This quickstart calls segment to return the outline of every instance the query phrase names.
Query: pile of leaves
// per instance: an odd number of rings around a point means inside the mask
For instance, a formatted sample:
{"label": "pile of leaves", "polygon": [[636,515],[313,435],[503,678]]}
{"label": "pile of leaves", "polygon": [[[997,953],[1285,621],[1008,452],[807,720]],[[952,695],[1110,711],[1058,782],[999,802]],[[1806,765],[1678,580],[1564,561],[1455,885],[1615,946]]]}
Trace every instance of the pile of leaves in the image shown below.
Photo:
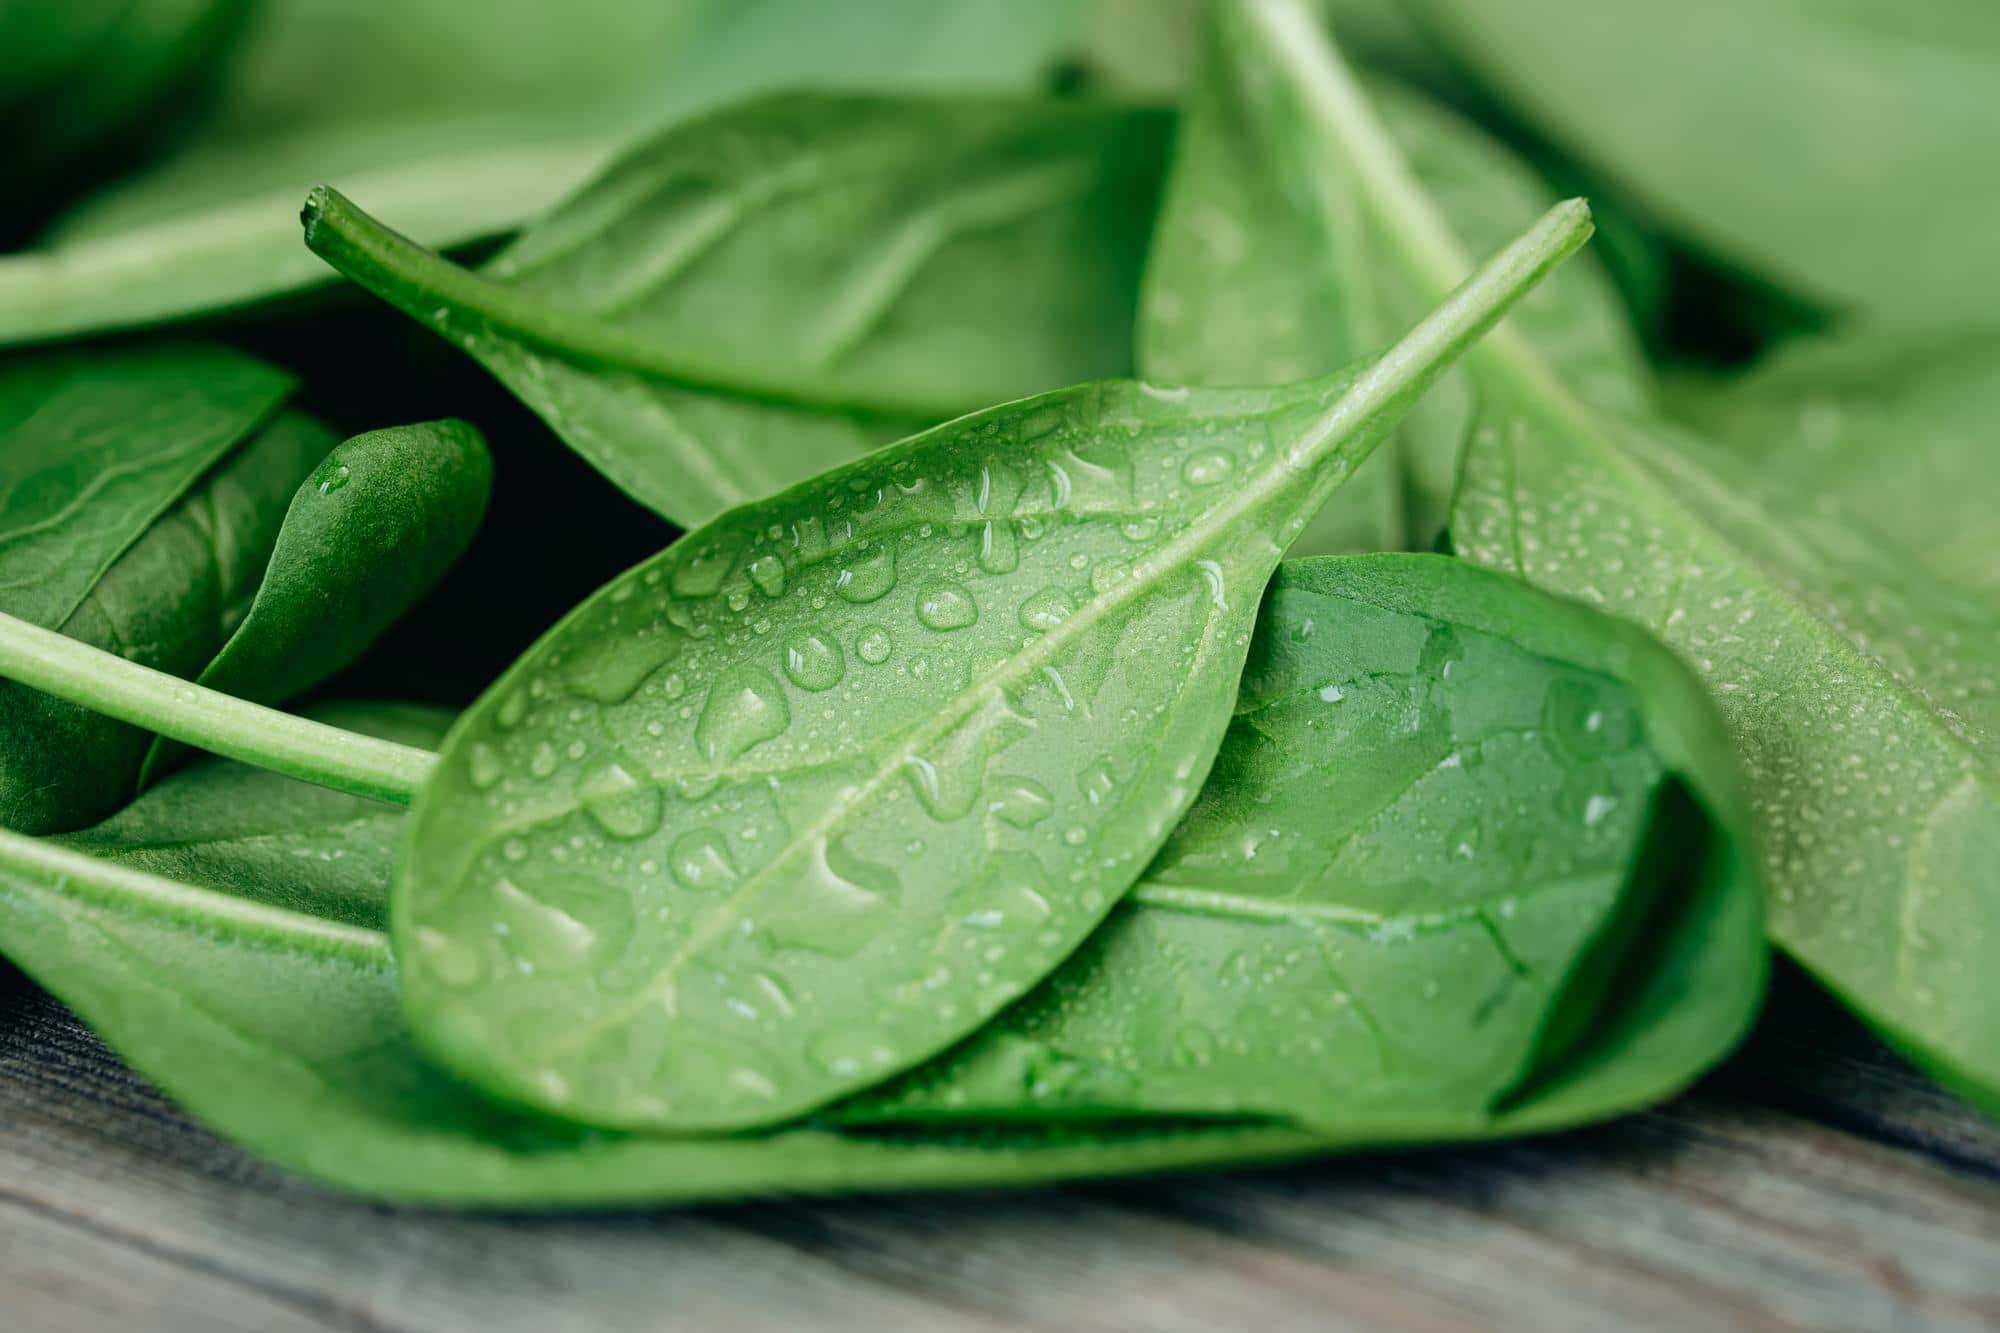
{"label": "pile of leaves", "polygon": [[1606,1119],[1669,1098],[1730,1053],[1762,1003],[1769,940],[1947,1087],[2000,1113],[2000,1010],[1982,992],[2000,954],[2000,506],[1979,443],[2000,406],[1998,172],[1965,131],[2000,114],[2000,23],[1983,4],[1598,3],[1018,0],[575,1],[501,16],[464,0],[138,0],[120,5],[0,5],[11,181],[0,303],[0,949],[194,1115],[251,1151],[351,1191],[457,1204],[650,1202],[761,1193],[1020,1182],[1538,1132]]}

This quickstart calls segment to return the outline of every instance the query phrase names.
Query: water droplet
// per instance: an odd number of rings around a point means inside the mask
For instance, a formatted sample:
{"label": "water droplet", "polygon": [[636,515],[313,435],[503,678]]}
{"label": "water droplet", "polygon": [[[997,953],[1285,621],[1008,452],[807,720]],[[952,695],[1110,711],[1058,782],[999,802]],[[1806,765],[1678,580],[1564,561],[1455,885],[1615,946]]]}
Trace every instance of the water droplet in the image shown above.
{"label": "water droplet", "polygon": [[744,664],[725,674],[712,685],[695,728],[695,741],[701,753],[712,762],[730,762],[757,745],[783,734],[790,722],[790,712],[782,686],[762,669]]}
{"label": "water droplet", "polygon": [[1060,626],[1075,610],[1075,602],[1064,590],[1051,586],[1030,595],[1023,603],[1019,612],[1019,619],[1024,628],[1039,632],[1046,632]]}
{"label": "water droplet", "polygon": [[1025,829],[1040,823],[1049,816],[1053,808],[1053,800],[1046,788],[1031,778],[1015,777],[998,780],[994,786],[994,793],[987,807],[989,811],[1005,822],[1015,827]]}
{"label": "water droplet", "polygon": [[1582,678],[1568,677],[1552,682],[1544,697],[1543,718],[1546,731],[1559,748],[1576,759],[1588,760],[1629,751],[1641,741],[1641,723],[1622,689]]}
{"label": "water droplet", "polygon": [[1235,461],[1228,452],[1217,449],[1199,451],[1185,462],[1182,471],[1182,478],[1189,485],[1199,487],[1215,485],[1225,480],[1234,471]]}
{"label": "water droplet", "polygon": [[1129,541],[1140,543],[1151,541],[1159,534],[1161,522],[1158,516],[1148,515],[1123,522],[1120,529],[1122,535]]}
{"label": "water droplet", "polygon": [[495,714],[496,725],[502,730],[512,730],[523,720],[528,702],[522,692],[515,690],[508,693],[502,700]]}
{"label": "water droplet", "polygon": [[693,829],[676,839],[669,852],[669,868],[675,880],[689,890],[707,892],[723,888],[735,882],[739,875],[724,838],[712,829]]}
{"label": "water droplet", "polygon": [[529,768],[531,775],[537,778],[546,778],[554,773],[559,763],[559,757],[552,745],[545,741],[537,744],[530,757]]}
{"label": "water droplet", "polygon": [[927,628],[942,632],[965,628],[975,623],[978,617],[977,607],[970,593],[960,584],[944,582],[932,586],[919,595],[916,606],[917,617]]}
{"label": "water droplet", "polygon": [[895,1058],[894,1049],[885,1033],[864,1026],[835,1028],[817,1035],[809,1045],[808,1055],[826,1072],[836,1077],[850,1077],[888,1064]]}
{"label": "water droplet", "polygon": [[818,692],[833,688],[844,676],[844,657],[836,641],[811,632],[799,632],[787,641],[784,651],[784,667],[787,677],[802,689]]}
{"label": "water droplet", "polygon": [[646,837],[658,829],[662,821],[664,797],[658,786],[646,777],[636,776],[632,770],[616,760],[610,760],[596,768],[585,777],[579,789],[585,813],[609,836],[628,841]]}
{"label": "water droplet", "polygon": [[475,789],[484,790],[493,786],[502,775],[503,769],[501,758],[491,745],[483,741],[472,743],[468,753],[467,772],[469,781]]}
{"label": "water droplet", "polygon": [[863,662],[873,665],[879,664],[887,660],[892,650],[892,642],[887,630],[877,624],[863,628],[856,640],[856,652]]}
{"label": "water droplet", "polygon": [[802,948],[831,957],[851,957],[893,921],[902,885],[893,870],[862,859],[838,839],[820,842],[796,876],[782,903],[766,913],[760,921],[773,946]]}
{"label": "water droplet", "polygon": [[893,546],[879,542],[871,545],[860,546],[836,575],[835,587],[837,594],[850,603],[863,604],[879,600],[894,588],[897,580]]}
{"label": "water droplet", "polygon": [[981,529],[978,562],[982,570],[990,574],[1006,574],[1017,568],[1019,564],[1018,542],[1012,524],[1003,520],[986,522]]}
{"label": "water droplet", "polygon": [[330,459],[316,471],[314,479],[317,484],[317,492],[321,495],[326,495],[343,488],[349,483],[351,476],[351,469],[346,463],[335,463]]}
{"label": "water droplet", "polygon": [[712,547],[697,551],[685,549],[685,543],[678,543],[669,550],[668,559],[679,556],[671,571],[669,585],[674,596],[684,598],[705,598],[713,595],[721,586],[729,570],[732,552]]}
{"label": "water droplet", "polygon": [[1108,762],[1100,761],[1085,769],[1079,778],[1080,790],[1092,806],[1100,806],[1108,799],[1116,788],[1116,778]]}
{"label": "water droplet", "polygon": [[746,571],[752,583],[766,596],[774,599],[783,596],[786,586],[786,570],[783,562],[778,556],[767,554],[752,561]]}
{"label": "water droplet", "polygon": [[604,638],[585,656],[571,665],[563,677],[566,688],[577,694],[608,706],[624,702],[658,668],[679,653],[681,642],[679,634],[663,629],[641,635],[622,633]]}

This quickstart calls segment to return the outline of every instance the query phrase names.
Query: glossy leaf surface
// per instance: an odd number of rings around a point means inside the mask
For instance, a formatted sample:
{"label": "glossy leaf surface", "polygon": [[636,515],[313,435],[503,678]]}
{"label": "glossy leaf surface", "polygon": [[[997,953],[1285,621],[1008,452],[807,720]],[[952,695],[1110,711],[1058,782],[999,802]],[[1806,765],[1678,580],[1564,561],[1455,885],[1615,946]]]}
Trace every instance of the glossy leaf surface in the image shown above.
{"label": "glossy leaf surface", "polygon": [[475,357],[623,490],[686,527],[939,419],[1063,384],[1127,372],[1134,291],[1156,192],[1168,122],[1156,113],[1049,102],[782,95],[741,105],[669,131],[635,150],[474,275],[402,239],[336,195],[316,194],[306,210],[307,242],[330,263]]}
{"label": "glossy leaf surface", "polygon": [[1054,968],[1129,887],[1193,797],[1223,732],[1259,598],[1283,545],[1437,372],[1588,233],[1583,209],[1571,204],[1548,216],[1382,358],[1354,374],[1280,390],[1196,391],[1108,381],[979,412],[716,520],[606,587],[545,636],[459,721],[416,804],[393,923],[412,1026],[450,1066],[506,1097],[593,1123],[701,1128],[775,1123],[897,1072],[963,1036]]}
{"label": "glossy leaf surface", "polygon": [[[1597,1118],[1669,1094],[1726,1053],[1756,1013],[1763,972],[1761,902],[1743,843],[1749,819],[1720,722],[1690,675],[1661,648],[1625,625],[1444,556],[1383,556],[1286,562],[1268,593],[1230,728],[1201,796],[1125,902],[1061,970],[959,1049],[840,1110],[854,1120],[1157,1114],[1263,1115],[1303,1122],[1342,1142],[1505,1133],[1524,1115],[1541,1124]],[[1651,946],[1691,922],[1718,927],[1701,947],[1713,981],[1673,1004],[1689,1035],[1665,1060],[1626,1050],[1627,1033],[1595,1022],[1653,981]],[[1540,1096],[1532,1083],[1578,1051],[1621,1072],[1581,1095]]]}
{"label": "glossy leaf surface", "polygon": [[[1216,385],[1278,384],[1326,372],[1383,344],[1429,304],[1379,260],[1385,247],[1404,243],[1330,172],[1326,149],[1262,68],[1211,51],[1185,113],[1148,267],[1137,334],[1140,372],[1159,381]],[[1415,408],[1394,439],[1303,533],[1292,554],[1432,547],[1442,527],[1477,392],[1461,370]],[[1550,204],[1549,190],[1532,170],[1451,110],[1385,81],[1371,85],[1388,134],[1447,219],[1476,253],[1500,244]],[[1614,292],[1594,258],[1584,255],[1526,300],[1509,322],[1548,346],[1562,375],[1593,401],[1622,412],[1639,408],[1650,399],[1650,377]]]}
{"label": "glossy leaf surface", "polygon": [[329,180],[423,243],[444,248],[508,233],[582,184],[634,135],[735,98],[787,85],[995,89],[1031,86],[1079,21],[1070,0],[873,0],[830,7],[817,0],[585,0],[560,6],[510,5],[502,12],[483,0],[288,0],[264,7],[211,109],[163,161],[87,199],[21,254],[0,257],[0,343],[18,343],[171,320],[232,308],[326,283],[334,275],[297,244],[297,209],[308,190]]}
{"label": "glossy leaf surface", "polygon": [[1451,51],[1544,133],[1631,191],[1679,231],[1740,266],[1765,274],[1805,297],[1908,328],[1990,321],[2000,266],[2000,175],[1986,169],[1986,129],[2000,119],[2000,10],[1982,0],[1761,0],[1699,0],[1667,6],[1631,0],[1581,6],[1561,0],[1492,4],[1482,0],[1423,0],[1413,7]]}
{"label": "glossy leaf surface", "polygon": [[[1916,562],[1857,528],[1829,521],[1799,495],[1770,485],[1734,456],[1655,417],[1622,417],[1596,410],[1563,386],[1536,344],[1501,330],[1468,360],[1494,405],[1472,434],[1451,533],[1462,555],[1611,611],[1657,634],[1699,673],[1721,710],[1749,776],[1774,940],[1939,1078],[1990,1106],[2000,1104],[2000,1014],[1982,992],[2000,943],[2000,898],[1987,890],[2000,849],[2000,790],[1994,765],[1995,631],[1991,609],[1943,597]],[[1380,144],[1366,104],[1325,48],[1298,43],[1290,4],[1253,3],[1246,50],[1284,71],[1330,136]],[[1391,152],[1380,151],[1344,181],[1408,234],[1454,246],[1437,212]],[[1421,253],[1387,252],[1413,283],[1436,289],[1449,279]]]}

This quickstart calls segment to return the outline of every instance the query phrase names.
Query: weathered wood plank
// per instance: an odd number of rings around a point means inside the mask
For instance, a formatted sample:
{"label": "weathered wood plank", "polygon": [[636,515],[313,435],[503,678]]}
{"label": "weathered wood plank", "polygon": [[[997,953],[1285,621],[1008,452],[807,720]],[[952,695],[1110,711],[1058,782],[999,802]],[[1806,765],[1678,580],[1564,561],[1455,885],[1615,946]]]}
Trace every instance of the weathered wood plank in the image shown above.
{"label": "weathered wood plank", "polygon": [[1976,1329],[2000,1324],[2000,1132],[1926,1086],[1810,996],[1784,995],[1761,1036],[1710,1086],[1664,1110],[1596,1130],[1531,1142],[1031,1193],[791,1201],[604,1216],[467,1216],[382,1207],[339,1198],[250,1161],[186,1122],[46,998],[18,979],[0,990],[0,1323],[12,1330],[254,1328],[404,1330],[828,1328],[1202,1330],[1220,1327],[1444,1330],[1495,1327]]}

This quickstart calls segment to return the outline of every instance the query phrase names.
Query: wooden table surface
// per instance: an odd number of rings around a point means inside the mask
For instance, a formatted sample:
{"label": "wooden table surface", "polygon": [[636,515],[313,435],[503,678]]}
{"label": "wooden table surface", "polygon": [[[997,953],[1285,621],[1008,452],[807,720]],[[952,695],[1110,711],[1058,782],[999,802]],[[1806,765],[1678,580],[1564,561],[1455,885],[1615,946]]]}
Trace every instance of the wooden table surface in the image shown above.
{"label": "wooden table surface", "polygon": [[2000,1329],[2000,1130],[1927,1084],[1795,980],[1785,979],[1752,1043],[1700,1088],[1660,1110],[1597,1129],[1477,1149],[1412,1152],[1037,1191],[751,1203],[625,1214],[457,1215],[372,1205],[338,1197],[253,1162],[186,1121],[29,982],[0,970],[0,1328],[12,1333],[347,1330],[856,1329],[1274,1330],[1289,1329]]}

